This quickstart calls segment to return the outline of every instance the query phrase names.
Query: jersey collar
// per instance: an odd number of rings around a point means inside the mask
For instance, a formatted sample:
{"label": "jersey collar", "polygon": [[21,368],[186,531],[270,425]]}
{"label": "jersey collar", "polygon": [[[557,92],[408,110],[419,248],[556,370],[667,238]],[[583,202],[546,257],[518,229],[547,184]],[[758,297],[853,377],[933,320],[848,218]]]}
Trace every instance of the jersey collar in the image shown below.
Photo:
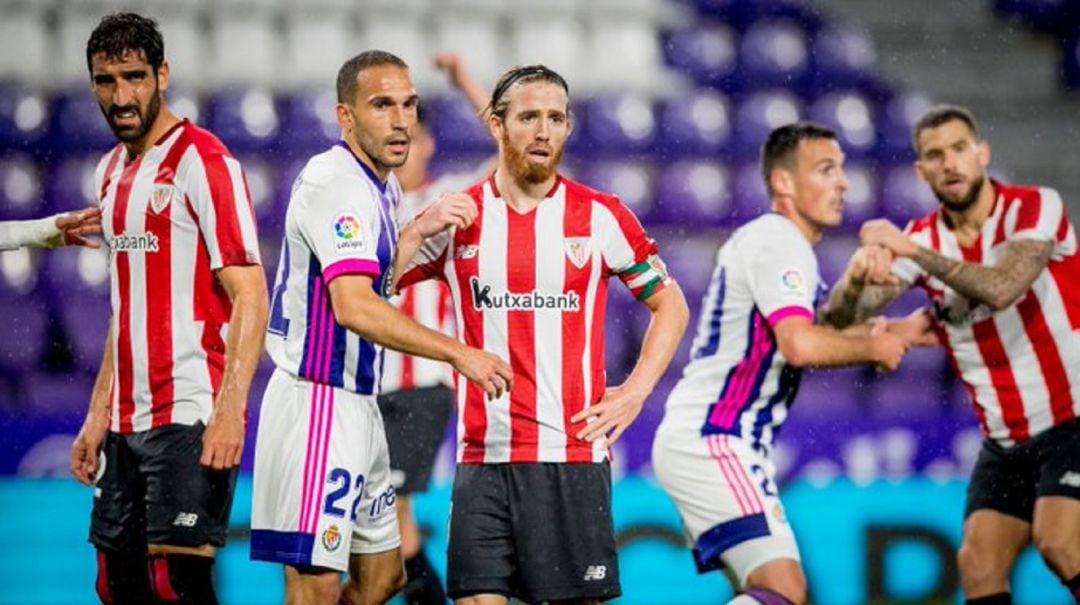
{"label": "jersey collar", "polygon": [[364,162],[360,159],[344,140],[339,140],[335,145],[342,147],[351,155],[366,175],[382,194],[386,193],[387,183],[381,180],[375,172]]}

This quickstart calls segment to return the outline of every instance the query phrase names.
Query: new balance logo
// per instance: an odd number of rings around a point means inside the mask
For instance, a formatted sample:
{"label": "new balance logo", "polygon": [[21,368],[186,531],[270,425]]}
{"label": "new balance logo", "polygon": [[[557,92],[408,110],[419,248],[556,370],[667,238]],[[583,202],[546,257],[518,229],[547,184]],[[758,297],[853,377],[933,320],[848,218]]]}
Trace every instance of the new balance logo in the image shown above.
{"label": "new balance logo", "polygon": [[1068,471],[1060,478],[1059,484],[1075,488],[1080,488],[1080,473]]}
{"label": "new balance logo", "polygon": [[179,512],[172,524],[175,526],[182,527],[194,527],[196,524],[198,519],[198,515],[194,513]]}
{"label": "new balance logo", "polygon": [[605,579],[606,575],[606,565],[589,565],[586,570],[583,577],[583,581],[597,581]]}
{"label": "new balance logo", "polygon": [[575,291],[558,295],[546,295],[534,290],[527,293],[515,294],[503,291],[493,293],[491,286],[482,286],[476,277],[470,278],[473,306],[475,310],[480,311],[487,309],[504,309],[513,311],[526,310],[524,311],[551,309],[557,310],[578,311],[580,307],[580,297]]}

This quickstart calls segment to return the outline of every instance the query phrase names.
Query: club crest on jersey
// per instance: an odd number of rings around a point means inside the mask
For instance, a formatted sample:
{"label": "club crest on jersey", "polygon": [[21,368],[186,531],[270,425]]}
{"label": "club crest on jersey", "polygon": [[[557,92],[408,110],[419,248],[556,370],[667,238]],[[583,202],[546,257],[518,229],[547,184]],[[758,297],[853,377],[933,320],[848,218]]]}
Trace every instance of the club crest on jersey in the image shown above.
{"label": "club crest on jersey", "polygon": [[322,533],[322,543],[325,549],[330,552],[334,552],[340,547],[342,540],[341,530],[335,525],[331,525]]}
{"label": "club crest on jersey", "polygon": [[357,216],[350,212],[340,213],[335,219],[333,225],[335,248],[338,252],[345,251],[361,250],[365,247],[360,236],[360,222]]}
{"label": "club crest on jersey", "polygon": [[154,189],[151,195],[149,204],[151,209],[155,214],[159,214],[170,204],[177,193],[176,187],[171,185],[155,185]]}
{"label": "club crest on jersey", "polygon": [[566,255],[573,265],[580,269],[584,267],[590,256],[590,245],[589,247],[590,238],[586,237],[577,237],[564,239]]}

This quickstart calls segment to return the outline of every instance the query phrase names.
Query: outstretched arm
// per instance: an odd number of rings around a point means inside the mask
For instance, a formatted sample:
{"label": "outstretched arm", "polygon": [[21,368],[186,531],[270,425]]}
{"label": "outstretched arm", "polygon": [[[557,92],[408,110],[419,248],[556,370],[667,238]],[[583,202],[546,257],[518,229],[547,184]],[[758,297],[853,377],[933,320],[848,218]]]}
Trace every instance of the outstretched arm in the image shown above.
{"label": "outstretched arm", "polygon": [[86,239],[87,235],[95,235],[101,232],[100,222],[101,212],[96,207],[83,210],[51,216],[40,219],[21,221],[0,221],[0,250],[12,250],[25,246],[36,246],[50,248],[68,245],[78,245],[93,248],[101,246],[97,241]]}

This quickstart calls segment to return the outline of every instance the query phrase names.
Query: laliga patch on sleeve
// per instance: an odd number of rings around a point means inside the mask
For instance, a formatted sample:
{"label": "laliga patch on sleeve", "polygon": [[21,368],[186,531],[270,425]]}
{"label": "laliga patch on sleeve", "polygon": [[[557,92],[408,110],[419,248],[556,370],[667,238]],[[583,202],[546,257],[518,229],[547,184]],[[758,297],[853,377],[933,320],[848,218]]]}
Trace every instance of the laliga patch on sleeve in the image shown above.
{"label": "laliga patch on sleeve", "polygon": [[363,251],[365,247],[361,237],[360,221],[356,214],[349,212],[344,212],[337,215],[333,223],[333,238],[335,251],[344,252]]}
{"label": "laliga patch on sleeve", "polygon": [[804,274],[798,268],[790,267],[781,272],[780,277],[780,281],[781,291],[784,296],[791,297],[796,297],[801,299],[807,297],[807,283]]}

